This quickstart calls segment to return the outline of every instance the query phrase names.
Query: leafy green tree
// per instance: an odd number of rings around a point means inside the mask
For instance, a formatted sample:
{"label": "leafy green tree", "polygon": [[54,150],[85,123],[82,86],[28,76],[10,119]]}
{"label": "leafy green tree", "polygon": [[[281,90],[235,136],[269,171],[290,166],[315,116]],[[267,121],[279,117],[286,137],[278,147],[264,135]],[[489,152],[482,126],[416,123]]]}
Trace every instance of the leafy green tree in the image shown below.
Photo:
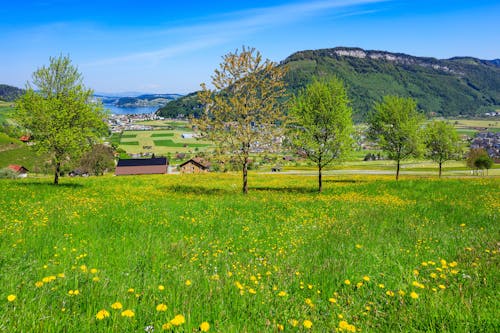
{"label": "leafy green tree", "polygon": [[284,119],[283,107],[279,100],[284,96],[284,82],[285,68],[274,63],[269,60],[263,60],[261,54],[253,48],[244,48],[239,52],[229,53],[223,57],[223,61],[212,77],[213,90],[202,84],[202,91],[197,95],[204,107],[204,111],[201,117],[190,119],[200,132],[201,136],[215,142],[221,155],[228,155],[241,166],[243,177],[243,193],[248,193],[248,177],[249,157],[251,152],[272,151],[276,144],[275,140],[283,134],[282,126]]}
{"label": "leafy green tree", "polygon": [[473,169],[476,173],[480,170],[487,170],[491,168],[493,164],[493,160],[490,157],[487,152],[484,148],[473,148],[468,152],[466,163],[469,168]]}
{"label": "leafy green tree", "polygon": [[26,93],[17,100],[16,106],[17,112],[16,117],[19,124],[31,132],[34,143],[33,148],[40,153],[50,153],[54,171],[54,184],[58,184],[62,164],[76,159],[107,131],[107,127],[103,120],[106,116],[101,104],[92,101],[93,91],[84,87],[82,80],[82,76],[72,64],[69,56],[60,56],[56,58],[51,57],[49,66],[40,68],[33,73],[32,80],[33,86],[28,82],[26,89]]}
{"label": "leafy green tree", "polygon": [[83,155],[80,161],[80,165],[82,169],[88,172],[97,176],[103,175],[105,171],[114,167],[115,166],[114,159],[114,152],[112,148],[108,146],[101,144],[92,145],[92,149]]}
{"label": "leafy green tree", "polygon": [[341,160],[352,148],[353,141],[350,135],[353,133],[352,114],[346,90],[342,81],[336,77],[326,81],[314,81],[310,84],[295,97],[290,108],[290,125],[289,140],[294,148],[303,152],[308,159],[315,163],[318,169],[318,191],[322,192],[322,169],[335,161]]}
{"label": "leafy green tree", "polygon": [[369,136],[378,142],[379,146],[387,153],[389,158],[397,162],[396,180],[399,179],[400,166],[401,160],[408,158],[412,156],[417,157],[421,152],[421,143],[420,126],[424,118],[417,110],[417,103],[411,98],[407,98],[395,96],[385,96],[381,102],[376,103],[374,111],[370,116],[369,123]]}
{"label": "leafy green tree", "polygon": [[433,121],[426,126],[424,130],[424,143],[426,147],[426,156],[439,164],[439,178],[442,174],[442,164],[448,160],[459,159],[461,154],[461,147],[458,135],[453,125],[443,121]]}

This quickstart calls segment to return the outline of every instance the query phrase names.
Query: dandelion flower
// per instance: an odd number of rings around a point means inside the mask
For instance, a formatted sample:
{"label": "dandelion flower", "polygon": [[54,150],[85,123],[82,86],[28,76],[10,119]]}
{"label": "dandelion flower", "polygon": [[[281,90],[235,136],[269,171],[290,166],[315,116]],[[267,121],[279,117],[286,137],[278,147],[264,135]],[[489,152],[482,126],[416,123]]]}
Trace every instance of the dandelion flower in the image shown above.
{"label": "dandelion flower", "polygon": [[132,310],[128,309],[124,311],[121,314],[122,317],[128,317],[130,318],[135,316],[135,314]]}
{"label": "dandelion flower", "polygon": [[278,331],[283,331],[284,329],[284,325],[280,324],[277,324],[277,327]]}
{"label": "dandelion flower", "polygon": [[303,322],[303,326],[307,329],[308,329],[312,328],[313,324],[310,320],[304,320]]}
{"label": "dandelion flower", "polygon": [[96,315],[96,319],[101,320],[102,320],[110,316],[110,314],[107,310],[103,309],[99,311],[98,312]]}
{"label": "dandelion flower", "polygon": [[160,305],[159,303],[156,307],[156,310],[159,311],[163,312],[167,310],[167,305],[166,305],[162,303]]}
{"label": "dandelion flower", "polygon": [[420,296],[415,292],[411,292],[410,295],[410,296],[412,299],[416,299]]}
{"label": "dandelion flower", "polygon": [[190,286],[192,284],[190,280],[186,280],[185,283],[186,286]]}
{"label": "dandelion flower", "polygon": [[44,283],[41,281],[37,281],[35,284],[36,287],[38,288],[42,287]]}
{"label": "dandelion flower", "polygon": [[333,304],[337,302],[338,301],[334,298],[329,298],[329,302]]}
{"label": "dandelion flower", "polygon": [[343,282],[347,285],[350,285],[351,284],[350,280],[347,279]]}
{"label": "dandelion flower", "polygon": [[128,291],[128,293],[134,293],[135,292],[134,288],[130,288],[126,291]]}
{"label": "dandelion flower", "polygon": [[205,321],[206,322],[202,322],[199,327],[200,331],[204,332],[208,332],[210,328],[210,324],[209,323]]}
{"label": "dandelion flower", "polygon": [[391,296],[389,297],[394,297],[394,295],[395,295],[393,291],[389,290],[387,292],[386,290],[386,295]]}
{"label": "dandelion flower", "polygon": [[17,296],[12,294],[10,295],[8,295],[7,298],[8,301],[11,302],[15,301],[17,298]]}
{"label": "dandelion flower", "polygon": [[370,277],[368,276],[364,276],[363,279],[364,281],[369,282],[370,281]]}
{"label": "dandelion flower", "polygon": [[179,326],[185,323],[185,317],[183,315],[179,314],[180,315],[176,315],[170,322],[171,324],[175,326]]}
{"label": "dandelion flower", "polygon": [[299,323],[299,321],[295,319],[292,319],[290,322],[293,327],[297,327]]}
{"label": "dandelion flower", "polygon": [[443,290],[446,289],[446,286],[442,285],[441,283],[438,287]]}
{"label": "dandelion flower", "polygon": [[111,308],[116,310],[121,309],[123,308],[122,304],[120,302],[116,302],[112,304],[111,307]]}
{"label": "dandelion flower", "polygon": [[162,291],[166,288],[162,285],[159,285],[158,288],[158,290]]}
{"label": "dandelion flower", "polygon": [[162,326],[162,329],[165,330],[170,330],[172,328],[172,324],[168,323],[164,323]]}
{"label": "dandelion flower", "polygon": [[90,271],[91,274],[95,274],[99,271],[95,268],[92,268]]}
{"label": "dandelion flower", "polygon": [[280,291],[278,294],[279,297],[283,297],[287,296],[287,293],[284,291]]}

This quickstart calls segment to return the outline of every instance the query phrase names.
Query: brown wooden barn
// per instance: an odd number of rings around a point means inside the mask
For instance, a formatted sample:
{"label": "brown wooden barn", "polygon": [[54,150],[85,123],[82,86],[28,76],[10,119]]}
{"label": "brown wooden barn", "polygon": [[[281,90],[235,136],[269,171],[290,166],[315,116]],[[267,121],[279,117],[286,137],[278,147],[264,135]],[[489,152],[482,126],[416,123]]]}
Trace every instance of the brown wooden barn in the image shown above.
{"label": "brown wooden barn", "polygon": [[168,167],[168,160],[164,156],[159,158],[135,159],[120,159],[117,164],[115,171],[115,175],[129,175],[152,174],[166,174]]}
{"label": "brown wooden barn", "polygon": [[181,173],[201,173],[208,172],[210,166],[207,162],[200,158],[193,158],[179,165],[179,169]]}

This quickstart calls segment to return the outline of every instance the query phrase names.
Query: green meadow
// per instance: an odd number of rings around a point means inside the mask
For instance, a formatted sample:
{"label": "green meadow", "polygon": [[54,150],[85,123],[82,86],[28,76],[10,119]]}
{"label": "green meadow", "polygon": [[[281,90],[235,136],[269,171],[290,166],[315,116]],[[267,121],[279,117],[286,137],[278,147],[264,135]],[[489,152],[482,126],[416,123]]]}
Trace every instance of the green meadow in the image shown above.
{"label": "green meadow", "polygon": [[49,179],[0,180],[0,332],[13,332],[279,332],[498,332],[500,327],[499,270],[500,183],[497,178],[480,177],[446,179],[406,176],[397,183],[392,176],[326,176],[323,194],[316,194],[316,177],[251,173],[249,195],[241,195],[241,174],[171,175],[73,178],[63,178],[61,186],[52,186]]}

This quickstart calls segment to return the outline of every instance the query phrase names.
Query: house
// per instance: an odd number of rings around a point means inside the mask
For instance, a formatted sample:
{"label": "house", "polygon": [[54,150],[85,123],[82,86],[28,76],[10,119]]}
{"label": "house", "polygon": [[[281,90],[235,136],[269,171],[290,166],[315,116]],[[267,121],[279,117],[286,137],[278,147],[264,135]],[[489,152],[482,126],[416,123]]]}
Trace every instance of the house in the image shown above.
{"label": "house", "polygon": [[26,178],[28,174],[29,170],[23,166],[17,165],[9,165],[8,168],[12,170],[16,173],[18,178]]}
{"label": "house", "polygon": [[119,159],[115,171],[115,175],[128,175],[151,174],[166,174],[168,167],[168,160],[164,156],[159,158],[150,158],[144,159],[140,158],[136,159]]}
{"label": "house", "polygon": [[22,135],[19,140],[25,143],[29,142],[31,138],[30,135]]}
{"label": "house", "polygon": [[185,133],[181,134],[181,137],[184,139],[190,139],[194,138],[194,134],[190,133]]}
{"label": "house", "polygon": [[181,173],[201,173],[208,172],[209,170],[210,165],[206,161],[201,158],[195,157],[179,165],[179,169]]}

